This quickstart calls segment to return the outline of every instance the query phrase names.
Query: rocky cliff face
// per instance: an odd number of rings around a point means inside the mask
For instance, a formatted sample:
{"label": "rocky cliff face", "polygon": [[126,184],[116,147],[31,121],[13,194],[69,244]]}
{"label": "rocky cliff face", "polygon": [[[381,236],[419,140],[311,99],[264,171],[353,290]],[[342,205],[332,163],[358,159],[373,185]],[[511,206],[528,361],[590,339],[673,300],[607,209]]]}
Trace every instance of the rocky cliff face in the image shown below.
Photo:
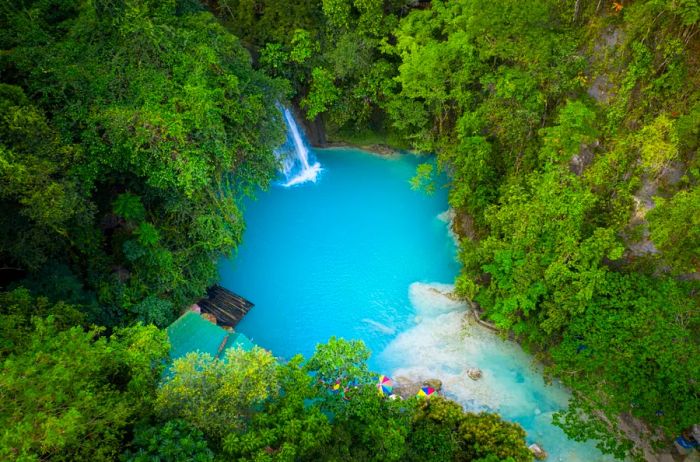
{"label": "rocky cliff face", "polygon": [[326,147],[327,143],[324,124],[321,117],[317,117],[312,121],[308,120],[304,111],[299,106],[297,102],[294,102],[292,108],[293,113],[297,121],[303,128],[309,142],[314,147],[319,147],[321,148]]}

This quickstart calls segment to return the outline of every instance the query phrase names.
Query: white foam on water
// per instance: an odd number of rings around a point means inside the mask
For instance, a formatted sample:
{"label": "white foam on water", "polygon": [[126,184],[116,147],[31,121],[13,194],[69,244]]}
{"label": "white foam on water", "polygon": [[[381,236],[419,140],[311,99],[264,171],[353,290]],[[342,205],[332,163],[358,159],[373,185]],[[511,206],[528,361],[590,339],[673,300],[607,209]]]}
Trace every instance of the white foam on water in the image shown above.
{"label": "white foam on water", "polygon": [[447,232],[456,247],[459,247],[459,238],[454,231],[454,220],[456,216],[455,211],[451,208],[450,208],[444,212],[440,213],[437,217],[440,221],[446,224]]}
{"label": "white foam on water", "polygon": [[[499,336],[469,319],[467,304],[449,297],[454,286],[446,284],[431,284],[416,282],[409,287],[410,300],[416,312],[416,318],[412,327],[396,336],[379,357],[380,361],[388,366],[390,374],[394,379],[405,378],[413,382],[436,378],[442,380],[444,393],[470,410],[489,410],[500,413],[505,419],[522,422],[528,434],[528,442],[538,442],[550,453],[548,460],[592,462],[606,459],[590,444],[581,444],[568,440],[562,431],[550,422],[555,411],[564,408],[568,402],[568,392],[559,385],[546,385],[541,375],[541,370],[516,343],[502,340]],[[471,368],[480,368],[484,374],[477,382],[469,378],[466,372]]]}
{"label": "white foam on water", "polygon": [[285,187],[289,187],[304,183],[310,181],[315,183],[317,179],[318,175],[322,169],[320,163],[316,162],[312,166],[308,167],[292,178],[285,183],[284,184]]}
{"label": "white foam on water", "polygon": [[441,314],[456,312],[466,312],[467,308],[466,304],[460,300],[449,298],[454,289],[454,285],[435,283],[429,284],[417,282],[412,284],[409,288],[409,300],[419,316],[433,318]]}
{"label": "white foam on water", "polygon": [[310,150],[297,124],[291,111],[287,108],[280,105],[279,108],[282,112],[287,130],[287,142],[282,146],[276,150],[276,154],[281,163],[282,172],[287,180],[282,184],[285,188],[309,182],[316,182],[318,175],[322,169],[319,162],[312,162]]}
{"label": "white foam on water", "polygon": [[361,319],[361,321],[370,327],[375,331],[387,335],[394,335],[396,332],[396,328],[388,326],[382,323],[368,318]]}

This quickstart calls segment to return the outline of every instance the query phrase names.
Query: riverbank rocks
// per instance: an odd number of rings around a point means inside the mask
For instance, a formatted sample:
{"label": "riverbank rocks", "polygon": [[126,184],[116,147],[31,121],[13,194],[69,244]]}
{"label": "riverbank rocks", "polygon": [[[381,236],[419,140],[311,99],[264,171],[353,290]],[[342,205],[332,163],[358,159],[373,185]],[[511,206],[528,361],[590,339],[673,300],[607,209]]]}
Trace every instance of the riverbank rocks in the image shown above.
{"label": "riverbank rocks", "polygon": [[438,379],[430,379],[423,381],[422,385],[425,386],[430,387],[434,389],[439,393],[442,389],[442,381]]}
{"label": "riverbank rocks", "polygon": [[394,377],[394,384],[393,393],[405,399],[411,398],[417,394],[422,387],[429,387],[433,388],[438,392],[440,392],[442,388],[442,381],[438,379],[415,380],[402,376]]}
{"label": "riverbank rocks", "polygon": [[434,293],[438,295],[444,296],[453,301],[460,301],[459,297],[453,292],[451,291],[442,291],[437,288],[433,287],[430,287],[429,290]]}
{"label": "riverbank rocks", "polygon": [[393,393],[405,399],[416,395],[421,387],[420,382],[415,382],[405,377],[396,377],[394,380],[394,384]]}
{"label": "riverbank rocks", "polygon": [[466,371],[467,375],[470,379],[475,380],[475,381],[480,379],[483,377],[483,373],[480,369],[476,368],[471,368]]}
{"label": "riverbank rocks", "polygon": [[528,448],[533,454],[536,460],[543,460],[547,458],[547,454],[545,450],[540,446],[536,443],[532,443]]}

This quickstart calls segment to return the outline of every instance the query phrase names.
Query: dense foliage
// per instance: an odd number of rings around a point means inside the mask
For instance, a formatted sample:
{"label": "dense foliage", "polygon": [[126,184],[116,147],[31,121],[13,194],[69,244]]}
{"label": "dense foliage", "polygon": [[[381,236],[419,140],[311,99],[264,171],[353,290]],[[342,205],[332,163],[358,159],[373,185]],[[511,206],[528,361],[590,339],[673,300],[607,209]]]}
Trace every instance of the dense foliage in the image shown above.
{"label": "dense foliage", "polygon": [[[243,225],[237,203],[241,195],[268,183],[276,168],[272,150],[282,133],[274,103],[284,88],[251,67],[249,53],[208,13],[199,8],[186,12],[178,2],[70,2],[39,1],[4,4],[0,18],[3,82],[0,86],[0,168],[2,209],[0,255],[3,265],[31,275],[49,263],[61,262],[102,308],[90,320],[112,326],[137,320],[165,327],[183,305],[200,295],[217,278],[214,261],[219,254],[231,251],[240,240]],[[60,294],[44,294],[58,299]]]}
{"label": "dense foliage", "polygon": [[[572,438],[597,438],[604,449],[619,455],[664,443],[700,419],[700,59],[700,3],[696,0],[611,2],[607,0],[429,0],[217,0],[25,0],[0,4],[0,286],[0,356],[4,360],[2,384],[3,457],[79,460],[93,450],[109,460],[122,451],[128,460],[210,460],[216,453],[240,460],[464,460],[527,459],[519,430],[489,415],[474,416],[445,401],[399,403],[383,400],[362,384],[370,380],[362,345],[332,341],[307,362],[299,357],[281,366],[263,352],[231,352],[227,362],[195,355],[178,362],[163,387],[155,391],[164,352],[162,334],[137,322],[164,327],[216,279],[216,257],[235,249],[242,236],[240,198],[270,181],[276,167],[272,150],[281,137],[276,101],[288,98],[331,139],[364,144],[382,142],[437,153],[439,167],[448,173],[463,266],[456,288],[505,334],[512,333],[574,391],[573,404],[557,420]],[[411,182],[413,187],[433,190],[435,169],[426,163]],[[350,400],[328,392],[327,382],[345,379]]]}
{"label": "dense foliage", "polygon": [[[183,419],[199,428],[207,437],[211,445],[234,460],[277,461],[307,460],[322,461],[350,460],[365,461],[489,460],[531,461],[533,456],[524,444],[524,432],[519,426],[502,421],[496,414],[468,414],[457,404],[438,397],[427,400],[415,397],[407,400],[390,400],[378,393],[375,375],[368,371],[366,363],[370,353],[362,343],[331,339],[328,344],[318,346],[315,354],[306,363],[299,355],[286,364],[278,364],[269,353],[257,348],[247,353],[239,349],[228,349],[225,360],[215,359],[207,355],[193,353],[174,362],[173,375],[158,391],[157,412],[162,419]],[[341,380],[342,392],[334,392],[330,386]]]}
{"label": "dense foliage", "polygon": [[86,332],[78,326],[60,331],[51,316],[44,319],[34,317],[34,331],[27,335],[26,343],[4,359],[0,376],[0,420],[4,429],[0,440],[0,455],[3,460],[115,460],[122,450],[125,437],[133,423],[151,408],[156,387],[168,349],[165,334],[154,327],[137,326],[117,331],[110,337],[102,336],[98,328]]}

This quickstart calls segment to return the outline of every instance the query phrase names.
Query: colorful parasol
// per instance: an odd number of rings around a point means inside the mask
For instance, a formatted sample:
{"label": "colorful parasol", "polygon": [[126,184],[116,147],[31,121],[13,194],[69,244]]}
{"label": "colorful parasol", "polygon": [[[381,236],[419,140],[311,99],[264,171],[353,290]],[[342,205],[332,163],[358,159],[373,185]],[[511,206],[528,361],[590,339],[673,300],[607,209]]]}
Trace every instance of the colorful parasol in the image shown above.
{"label": "colorful parasol", "polygon": [[417,396],[422,397],[428,398],[437,392],[434,388],[425,386],[427,387],[423,387],[418,391]]}
{"label": "colorful parasol", "polygon": [[385,395],[391,395],[393,392],[393,387],[394,385],[392,379],[386,376],[381,375],[378,382],[377,387],[380,394]]}
{"label": "colorful parasol", "polygon": [[331,390],[333,393],[337,393],[341,391],[341,382],[342,381],[338,380],[333,384],[331,386]]}

